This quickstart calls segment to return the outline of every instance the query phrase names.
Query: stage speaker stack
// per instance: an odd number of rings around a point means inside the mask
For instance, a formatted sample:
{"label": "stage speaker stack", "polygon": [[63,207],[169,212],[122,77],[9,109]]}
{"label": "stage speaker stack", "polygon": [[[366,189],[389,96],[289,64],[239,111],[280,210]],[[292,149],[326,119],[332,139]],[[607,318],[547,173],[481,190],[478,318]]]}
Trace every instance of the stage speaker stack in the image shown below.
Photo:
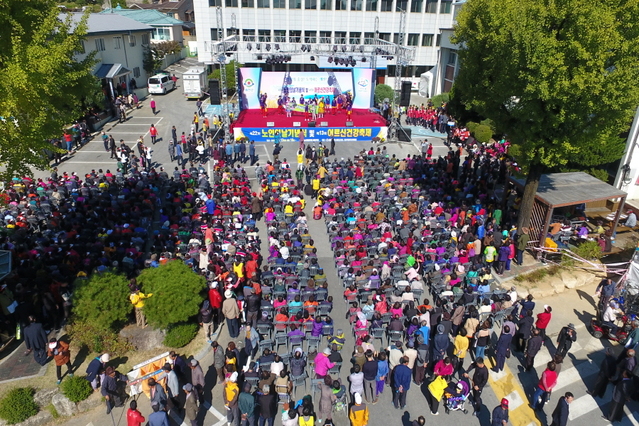
{"label": "stage speaker stack", "polygon": [[309,121],[307,125],[307,127],[311,128],[312,127],[316,127],[316,122],[314,121]]}
{"label": "stage speaker stack", "polygon": [[409,81],[403,81],[401,86],[400,101],[400,106],[410,106],[410,102],[411,94],[412,83]]}
{"label": "stage speaker stack", "polygon": [[411,140],[412,130],[409,128],[405,128],[401,127],[398,131],[398,137],[399,141],[406,142],[411,142]]}
{"label": "stage speaker stack", "polygon": [[353,121],[346,121],[345,126],[348,127],[353,127]]}
{"label": "stage speaker stack", "polygon": [[221,103],[220,86],[219,80],[215,79],[210,79],[209,82],[209,88],[210,104],[213,105],[220,105]]}

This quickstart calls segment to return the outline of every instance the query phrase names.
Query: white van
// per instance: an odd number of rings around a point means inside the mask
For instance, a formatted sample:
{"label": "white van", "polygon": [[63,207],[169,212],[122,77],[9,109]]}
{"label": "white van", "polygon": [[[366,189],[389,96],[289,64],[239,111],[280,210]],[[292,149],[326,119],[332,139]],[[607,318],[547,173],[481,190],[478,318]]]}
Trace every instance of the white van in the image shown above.
{"label": "white van", "polygon": [[175,89],[175,84],[173,80],[166,74],[156,74],[148,79],[148,90],[150,94],[165,94],[169,91]]}

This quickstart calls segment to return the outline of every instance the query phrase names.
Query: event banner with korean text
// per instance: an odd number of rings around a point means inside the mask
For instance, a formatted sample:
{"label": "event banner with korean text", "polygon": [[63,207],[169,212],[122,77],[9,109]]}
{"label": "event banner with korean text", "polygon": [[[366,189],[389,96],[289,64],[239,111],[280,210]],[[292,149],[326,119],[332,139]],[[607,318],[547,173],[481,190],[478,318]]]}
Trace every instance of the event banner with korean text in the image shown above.
{"label": "event banner with korean text", "polygon": [[386,139],[388,127],[344,127],[292,128],[241,128],[237,127],[233,129],[235,141],[244,137],[256,142],[275,142],[275,135],[279,133],[282,142],[299,141],[300,133],[302,131],[305,142],[327,142],[334,138],[336,142],[361,141],[370,141],[374,138]]}
{"label": "event banner with korean text", "polygon": [[279,97],[287,97],[299,104],[315,98],[322,98],[327,102],[332,102],[333,98],[340,95],[349,93],[353,100],[353,109],[367,109],[371,107],[373,101],[374,87],[374,70],[366,68],[356,68],[344,71],[292,72],[277,72],[263,71],[259,68],[239,68],[239,75],[240,101],[241,109],[260,109],[260,103],[259,96],[266,93],[266,104],[268,108],[277,108]]}

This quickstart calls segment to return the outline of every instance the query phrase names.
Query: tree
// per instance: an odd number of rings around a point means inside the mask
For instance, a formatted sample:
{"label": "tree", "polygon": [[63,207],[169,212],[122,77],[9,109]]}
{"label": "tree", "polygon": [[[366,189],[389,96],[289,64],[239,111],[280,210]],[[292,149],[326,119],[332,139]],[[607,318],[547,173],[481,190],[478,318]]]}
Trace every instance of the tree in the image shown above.
{"label": "tree", "polygon": [[144,269],[137,279],[138,284],[140,284],[144,293],[153,293],[151,297],[145,300],[144,312],[149,323],[158,328],[165,329],[174,324],[185,322],[198,313],[203,297],[199,294],[206,289],[206,280],[201,276],[196,274],[189,267],[179,260],[175,260],[157,268]]}
{"label": "tree", "polygon": [[506,133],[513,143],[520,145],[523,157],[517,160],[526,167],[527,177],[518,223],[519,229],[529,224],[532,207],[540,178],[543,173],[561,170],[564,166],[577,164],[583,167],[592,167],[619,159],[623,151],[623,142],[618,135],[631,121],[635,109],[639,103],[639,68],[636,61],[639,56],[639,28],[634,17],[639,16],[639,3],[631,0],[612,2],[585,0],[473,0],[464,4],[458,16],[453,41],[461,46],[459,57],[463,65],[455,81],[453,93],[466,106],[494,122],[497,129]]}
{"label": "tree", "polygon": [[73,312],[75,319],[81,322],[85,322],[113,330],[118,323],[122,323],[126,321],[133,308],[129,300],[130,291],[126,277],[120,274],[109,272],[93,273],[88,279],[76,279],[75,284],[75,290],[73,296]]}
{"label": "tree", "polygon": [[0,15],[0,94],[0,166],[3,170],[0,174],[0,179],[7,180],[16,175],[31,174],[31,167],[45,169],[49,166],[47,158],[42,154],[45,149],[51,149],[48,139],[60,137],[64,128],[82,115],[84,109],[98,101],[100,93],[95,90],[95,78],[91,72],[95,63],[93,51],[80,61],[75,60],[74,56],[83,50],[82,41],[86,33],[86,15],[77,23],[69,16],[59,20],[56,4],[48,0],[38,0],[31,2],[20,2],[16,0],[3,0]]}
{"label": "tree", "polygon": [[150,47],[145,48],[143,59],[143,69],[150,75],[154,74],[157,70],[162,69],[163,61],[168,55],[179,53],[182,49],[182,46],[176,41],[171,40],[169,41],[163,41],[151,44]]}
{"label": "tree", "polygon": [[[234,60],[232,60],[223,66],[225,70],[225,73],[227,84],[228,93],[231,94],[235,92],[236,86],[236,80],[235,71]],[[217,66],[208,76],[209,79],[220,79],[220,69],[218,64]],[[239,68],[243,67],[243,64],[238,63],[237,67]]]}
{"label": "tree", "polygon": [[381,104],[385,99],[389,99],[390,102],[392,102],[394,95],[394,89],[388,85],[384,84],[377,84],[374,93],[375,105]]}

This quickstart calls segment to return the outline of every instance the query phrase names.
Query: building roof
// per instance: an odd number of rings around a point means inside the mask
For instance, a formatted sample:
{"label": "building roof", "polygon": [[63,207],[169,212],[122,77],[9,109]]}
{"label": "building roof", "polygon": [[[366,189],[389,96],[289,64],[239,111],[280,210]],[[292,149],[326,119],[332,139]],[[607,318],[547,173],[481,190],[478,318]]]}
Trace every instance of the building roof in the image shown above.
{"label": "building roof", "polygon": [[[131,31],[151,31],[152,27],[132,19],[115,14],[90,13],[89,15],[87,23],[87,35],[103,33],[119,33]],[[80,22],[84,14],[80,12],[74,12],[70,14],[75,24]],[[67,14],[63,13],[59,15],[60,19],[64,20]]]}
{"label": "building roof", "polygon": [[126,68],[121,64],[117,64],[102,64],[97,70],[94,75],[99,78],[107,78],[111,79],[117,76],[126,75],[132,72]]}
{"label": "building roof", "polygon": [[182,21],[166,15],[158,10],[148,9],[124,9],[118,6],[116,8],[103,10],[100,14],[108,15],[109,14],[115,14],[129,18],[143,24],[146,24],[152,26],[160,26],[183,25]]}
{"label": "building roof", "polygon": [[148,10],[150,9],[161,10],[177,10],[181,8],[186,2],[191,4],[186,6],[190,9],[192,8],[192,0],[182,0],[178,1],[171,1],[160,3],[161,2],[155,3],[146,4],[140,3],[135,3],[131,5],[132,8],[135,7]]}
{"label": "building roof", "polygon": [[[558,207],[575,205],[589,202],[605,200],[621,197],[625,197],[627,193],[616,188],[584,172],[570,172],[566,173],[558,173],[546,174],[541,177],[536,195],[537,199],[552,207]],[[526,178],[518,179],[511,177],[511,181],[521,189],[525,186]]]}

